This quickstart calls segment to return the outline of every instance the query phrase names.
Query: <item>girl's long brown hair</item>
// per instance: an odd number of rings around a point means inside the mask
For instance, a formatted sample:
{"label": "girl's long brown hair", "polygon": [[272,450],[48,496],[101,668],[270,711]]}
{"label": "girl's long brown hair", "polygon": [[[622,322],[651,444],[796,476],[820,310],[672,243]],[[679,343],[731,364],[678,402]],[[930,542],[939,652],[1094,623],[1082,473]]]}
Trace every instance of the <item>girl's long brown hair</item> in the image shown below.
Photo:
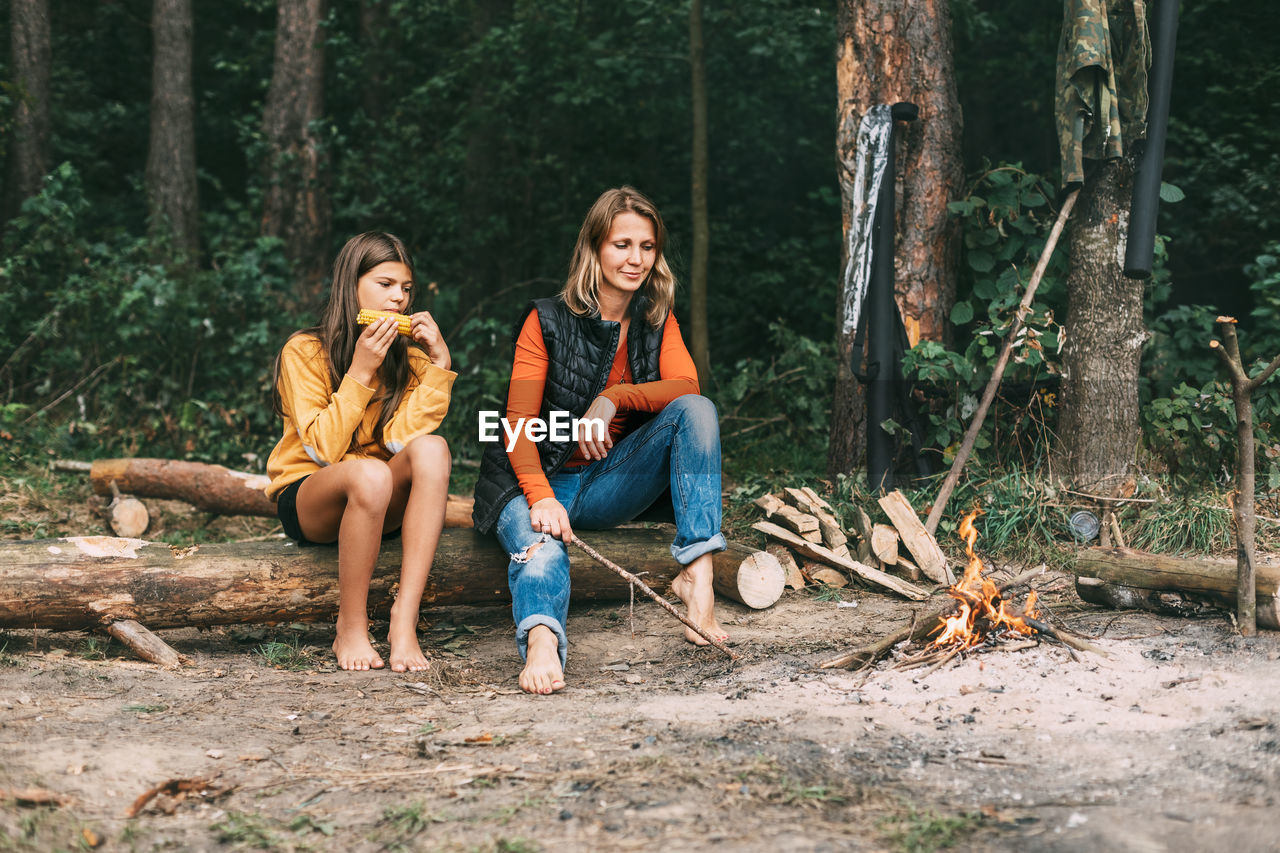
{"label": "girl's long brown hair", "polygon": [[599,311],[598,294],[603,274],[599,261],[599,249],[608,235],[615,217],[620,213],[629,211],[644,217],[652,223],[655,237],[655,261],[639,293],[647,299],[645,319],[653,327],[661,326],[674,302],[676,280],[663,255],[667,234],[662,218],[653,203],[639,191],[628,185],[603,192],[590,209],[580,230],[572,257],[568,278],[561,293],[566,304],[575,314],[589,315]]}
{"label": "girl's long brown hair", "polygon": [[[356,288],[359,278],[381,263],[395,261],[405,264],[409,269],[411,278],[416,278],[411,257],[400,238],[385,232],[371,231],[349,239],[335,258],[330,296],[318,325],[294,333],[312,335],[318,339],[327,362],[331,390],[336,391],[350,366],[357,339],[364,329],[355,323],[360,307]],[[378,370],[379,387],[369,405],[381,403],[381,410],[373,432],[373,440],[385,450],[384,429],[400,404],[408,384],[410,375],[407,339],[397,335]],[[284,417],[283,404],[280,395],[280,357],[278,353],[274,366],[273,409],[277,415]],[[408,293],[408,303],[400,310],[410,314],[416,287]],[[353,433],[351,447],[355,447],[356,439]]]}

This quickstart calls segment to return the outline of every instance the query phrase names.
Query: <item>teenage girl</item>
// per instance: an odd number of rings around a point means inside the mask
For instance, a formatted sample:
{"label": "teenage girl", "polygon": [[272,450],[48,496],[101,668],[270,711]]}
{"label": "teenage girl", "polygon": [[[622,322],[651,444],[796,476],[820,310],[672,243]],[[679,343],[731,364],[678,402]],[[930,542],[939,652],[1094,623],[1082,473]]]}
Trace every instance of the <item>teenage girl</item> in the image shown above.
{"label": "teenage girl", "polygon": [[[391,234],[370,231],[350,239],[335,259],[331,294],[319,325],[293,334],[276,360],[273,406],[283,420],[283,435],[268,460],[268,495],[276,500],[284,532],[301,545],[338,543],[340,606],[333,649],[342,670],[369,670],[386,665],[368,638],[368,588],[383,537],[400,531],[404,544],[398,593],[391,610],[388,638],[392,671],[424,671],[429,665],[416,637],[420,603],[444,521],[451,467],[450,451],[445,439],[433,434],[447,412],[454,379],[449,350],[430,312],[411,313],[415,288],[413,263],[403,243]],[[411,341],[399,335],[396,321],[386,317],[360,328],[356,317],[363,308],[411,315]]]}

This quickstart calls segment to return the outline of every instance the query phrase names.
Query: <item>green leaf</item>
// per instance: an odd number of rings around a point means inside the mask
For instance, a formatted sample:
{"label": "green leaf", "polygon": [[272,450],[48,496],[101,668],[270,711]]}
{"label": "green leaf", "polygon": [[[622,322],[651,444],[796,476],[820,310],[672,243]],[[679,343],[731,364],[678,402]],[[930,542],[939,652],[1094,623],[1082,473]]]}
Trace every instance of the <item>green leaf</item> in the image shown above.
{"label": "green leaf", "polygon": [[988,252],[980,250],[971,250],[967,256],[967,260],[970,267],[977,272],[987,272],[993,269],[995,262],[994,257]]}
{"label": "green leaf", "polygon": [[1177,186],[1163,181],[1160,186],[1159,195],[1162,202],[1169,203],[1176,203],[1182,201],[1185,197],[1185,193]]}
{"label": "green leaf", "polygon": [[956,325],[962,325],[972,321],[974,314],[972,306],[967,302],[957,302],[952,309],[950,317],[952,323]]}

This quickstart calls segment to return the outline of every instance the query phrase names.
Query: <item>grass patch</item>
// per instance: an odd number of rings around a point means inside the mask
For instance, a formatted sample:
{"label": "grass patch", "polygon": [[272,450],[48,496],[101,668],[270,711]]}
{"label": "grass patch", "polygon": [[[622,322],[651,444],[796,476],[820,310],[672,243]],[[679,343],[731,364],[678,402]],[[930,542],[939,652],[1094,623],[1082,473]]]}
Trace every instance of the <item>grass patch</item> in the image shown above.
{"label": "grass patch", "polygon": [[817,602],[839,602],[843,600],[841,588],[832,586],[825,583],[820,582],[813,594],[813,600]]}
{"label": "grass patch", "polygon": [[272,826],[268,820],[259,815],[236,812],[229,812],[223,819],[211,825],[210,829],[215,832],[219,843],[251,848],[269,850],[281,849],[285,847],[286,841]]}
{"label": "grass patch", "polygon": [[317,659],[309,647],[304,647],[296,636],[285,640],[274,640],[260,644],[255,651],[265,664],[274,668],[289,671],[305,671],[317,668]]}
{"label": "grass patch", "polygon": [[886,839],[898,853],[930,853],[937,850],[951,848],[967,839],[980,824],[982,819],[979,813],[973,812],[956,815],[943,815],[933,811],[918,811],[912,807],[906,814],[885,818],[878,824]]}
{"label": "grass patch", "polygon": [[532,840],[521,837],[513,838],[500,838],[495,841],[495,853],[538,853],[542,848],[538,843]]}

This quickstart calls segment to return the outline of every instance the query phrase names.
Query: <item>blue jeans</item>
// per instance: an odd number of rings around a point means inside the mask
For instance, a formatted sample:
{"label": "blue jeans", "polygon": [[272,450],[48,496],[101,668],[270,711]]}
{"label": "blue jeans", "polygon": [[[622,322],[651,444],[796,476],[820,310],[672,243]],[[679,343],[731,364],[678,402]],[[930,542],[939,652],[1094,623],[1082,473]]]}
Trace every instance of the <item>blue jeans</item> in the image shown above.
{"label": "blue jeans", "polygon": [[[670,487],[677,532],[670,550],[679,564],[687,565],[706,553],[723,550],[728,546],[721,531],[721,456],[717,414],[713,402],[699,395],[685,395],[674,400],[652,419],[617,443],[604,459],[548,477],[556,498],[566,509],[574,529],[606,529],[636,518]],[[570,595],[569,559],[565,543],[532,529],[528,503],[523,495],[517,495],[503,508],[496,525],[497,538],[511,557],[508,573],[519,654],[526,658],[529,630],[538,625],[546,625],[557,635],[562,668],[567,656],[566,620]],[[526,550],[535,543],[543,544],[530,555]]]}

